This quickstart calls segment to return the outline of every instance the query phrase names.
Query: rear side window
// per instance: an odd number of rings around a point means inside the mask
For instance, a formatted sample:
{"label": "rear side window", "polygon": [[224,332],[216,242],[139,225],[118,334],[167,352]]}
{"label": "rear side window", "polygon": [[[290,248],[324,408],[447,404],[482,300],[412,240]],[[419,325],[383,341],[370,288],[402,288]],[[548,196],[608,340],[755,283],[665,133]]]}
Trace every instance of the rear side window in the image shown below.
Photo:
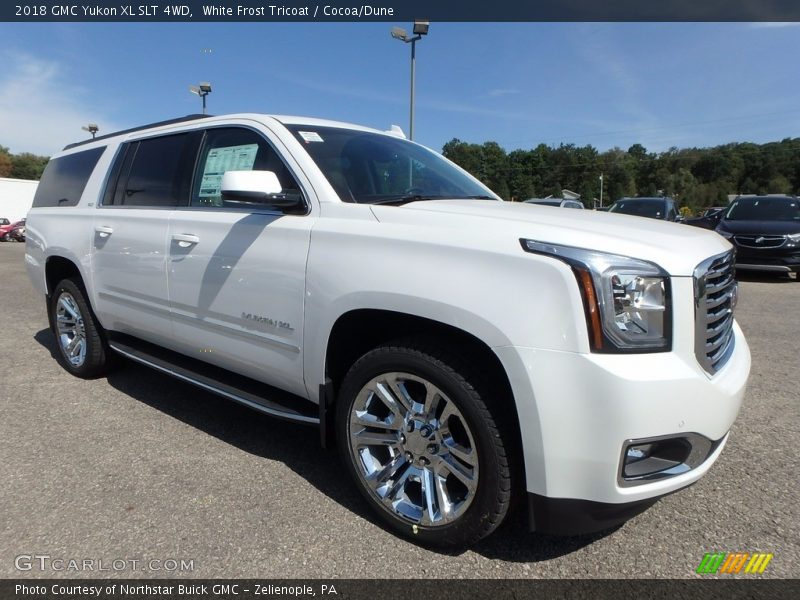
{"label": "rear side window", "polygon": [[87,182],[105,148],[106,147],[98,147],[56,158],[50,161],[44,171],[33,200],[33,208],[44,207],[65,207],[77,205],[85,188]]}
{"label": "rear side window", "polygon": [[114,168],[109,186],[115,185],[114,191],[108,190],[104,203],[120,206],[161,207],[184,206],[188,204],[191,184],[191,174],[201,136],[201,132],[189,132],[133,142],[125,146],[119,154]]}

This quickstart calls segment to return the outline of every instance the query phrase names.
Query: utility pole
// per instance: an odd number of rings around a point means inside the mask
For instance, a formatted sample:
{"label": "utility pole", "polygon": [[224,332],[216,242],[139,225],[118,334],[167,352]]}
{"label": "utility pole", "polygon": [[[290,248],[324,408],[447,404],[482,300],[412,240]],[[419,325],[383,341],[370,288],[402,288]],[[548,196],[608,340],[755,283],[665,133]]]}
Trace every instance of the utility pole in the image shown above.
{"label": "utility pole", "polygon": [[600,183],[600,208],[604,207],[603,206],[603,189],[604,177],[602,172],[599,177]]}

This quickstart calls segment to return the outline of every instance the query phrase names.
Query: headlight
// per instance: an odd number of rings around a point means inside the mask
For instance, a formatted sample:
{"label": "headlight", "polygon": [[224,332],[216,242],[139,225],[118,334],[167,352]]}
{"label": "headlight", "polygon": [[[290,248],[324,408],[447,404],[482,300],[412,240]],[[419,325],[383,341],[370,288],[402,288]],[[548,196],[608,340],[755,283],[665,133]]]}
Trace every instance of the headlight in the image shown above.
{"label": "headlight", "polygon": [[800,243],[800,233],[796,233],[798,234],[791,234],[787,235],[788,240],[792,243]]}
{"label": "headlight", "polygon": [[714,230],[720,235],[727,239],[731,239],[733,237],[733,233],[730,232],[726,230],[717,228],[719,229]]}
{"label": "headlight", "polygon": [[592,350],[596,352],[646,352],[669,351],[671,347],[671,312],[669,298],[669,275],[653,263],[623,256],[566,246],[555,245],[521,238],[523,250],[560,259],[571,266],[576,276],[583,298]]}

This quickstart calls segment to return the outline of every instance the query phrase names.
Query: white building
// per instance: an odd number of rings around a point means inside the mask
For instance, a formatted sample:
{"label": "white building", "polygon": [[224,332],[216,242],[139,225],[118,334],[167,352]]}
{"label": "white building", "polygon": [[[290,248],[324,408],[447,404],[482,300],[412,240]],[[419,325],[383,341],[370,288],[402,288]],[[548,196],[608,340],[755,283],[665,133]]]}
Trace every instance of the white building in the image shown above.
{"label": "white building", "polygon": [[7,218],[12,223],[25,218],[32,205],[34,196],[39,182],[32,180],[25,180],[6,178],[0,178],[0,218]]}

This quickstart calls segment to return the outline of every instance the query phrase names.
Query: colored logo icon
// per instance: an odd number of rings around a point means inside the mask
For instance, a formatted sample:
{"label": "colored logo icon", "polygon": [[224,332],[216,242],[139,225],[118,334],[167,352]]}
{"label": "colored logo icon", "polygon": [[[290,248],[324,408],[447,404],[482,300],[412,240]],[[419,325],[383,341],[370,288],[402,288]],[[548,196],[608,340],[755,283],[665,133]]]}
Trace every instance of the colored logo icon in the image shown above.
{"label": "colored logo icon", "polygon": [[716,552],[718,553],[706,553],[696,570],[697,574],[716,574],[729,573],[733,574],[748,573],[748,574],[763,573],[773,557],[773,553],[734,553]]}

